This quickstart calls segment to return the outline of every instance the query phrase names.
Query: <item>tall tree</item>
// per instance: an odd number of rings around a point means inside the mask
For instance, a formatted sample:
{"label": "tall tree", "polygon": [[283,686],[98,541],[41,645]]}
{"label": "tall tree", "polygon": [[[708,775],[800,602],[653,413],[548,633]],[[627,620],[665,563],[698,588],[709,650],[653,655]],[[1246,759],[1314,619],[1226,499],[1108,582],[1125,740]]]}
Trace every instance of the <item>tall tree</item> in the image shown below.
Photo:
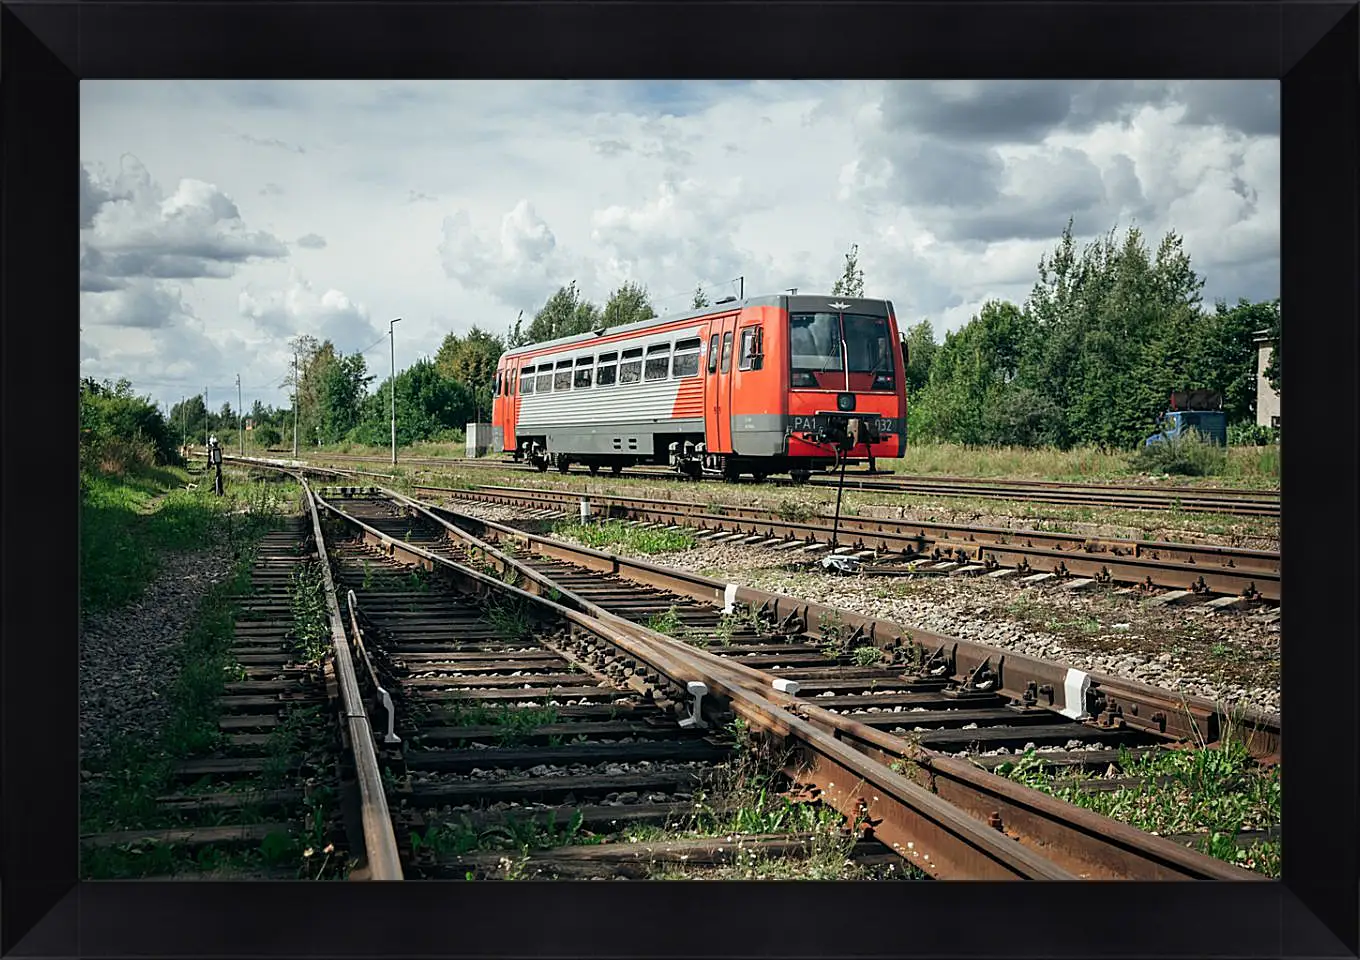
{"label": "tall tree", "polygon": [[864,293],[864,279],[862,270],[858,266],[857,260],[858,248],[856,243],[845,256],[845,263],[842,276],[833,284],[832,295],[854,298],[862,297]]}
{"label": "tall tree", "polygon": [[924,389],[928,381],[933,360],[939,348],[934,338],[932,325],[926,318],[908,330],[906,337],[909,355],[906,376],[907,389],[910,394]]}
{"label": "tall tree", "polygon": [[[441,439],[463,429],[473,415],[473,398],[467,385],[441,375],[432,360],[423,358],[396,375],[396,398],[397,442],[402,445],[420,441]],[[384,445],[390,438],[390,402],[392,382],[389,377],[364,402],[360,422],[350,435],[359,442]]]}
{"label": "tall tree", "polygon": [[526,342],[539,343],[558,338],[583,333],[601,326],[601,315],[599,309],[579,295],[576,285],[574,280],[569,285],[562,287],[552,295],[534,317],[526,333]]}
{"label": "tall tree", "polygon": [[693,295],[691,307],[696,310],[708,307],[710,302],[703,288],[702,283],[696,287]]}
{"label": "tall tree", "polygon": [[645,287],[631,282],[626,282],[611,294],[602,314],[603,326],[608,328],[652,318],[656,316],[651,304]]}
{"label": "tall tree", "polygon": [[463,338],[453,334],[447,335],[435,357],[434,363],[439,373],[447,378],[464,384],[471,392],[475,400],[475,416],[490,415],[496,366],[506,347],[500,337],[480,330],[475,324]]}

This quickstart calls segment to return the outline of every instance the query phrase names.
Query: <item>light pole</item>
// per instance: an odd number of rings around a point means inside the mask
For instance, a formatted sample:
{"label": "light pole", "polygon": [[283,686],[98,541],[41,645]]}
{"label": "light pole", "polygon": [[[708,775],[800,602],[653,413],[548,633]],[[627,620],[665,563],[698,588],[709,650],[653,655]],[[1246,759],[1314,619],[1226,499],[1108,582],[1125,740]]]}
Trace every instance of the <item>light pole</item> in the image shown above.
{"label": "light pole", "polygon": [[293,448],[293,456],[295,460],[298,455],[298,397],[299,393],[298,374],[298,356],[295,350],[294,357],[294,395],[293,399],[294,415]]}
{"label": "light pole", "polygon": [[395,365],[394,342],[394,324],[402,319],[396,318],[389,321],[389,336],[391,363],[391,377],[390,382],[391,404],[391,463],[395,466],[397,462],[396,451],[395,389]]}
{"label": "light pole", "polygon": [[238,388],[238,428],[240,456],[244,458],[244,429],[241,393],[241,385],[239,373],[236,376],[236,384]]}

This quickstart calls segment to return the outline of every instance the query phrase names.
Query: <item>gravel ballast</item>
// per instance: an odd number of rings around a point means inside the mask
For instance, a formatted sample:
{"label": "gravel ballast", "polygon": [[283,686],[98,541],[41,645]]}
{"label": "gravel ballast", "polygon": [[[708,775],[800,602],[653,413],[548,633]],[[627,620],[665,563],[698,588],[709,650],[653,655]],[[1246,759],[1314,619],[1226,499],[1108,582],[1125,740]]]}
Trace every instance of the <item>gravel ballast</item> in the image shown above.
{"label": "gravel ballast", "polygon": [[205,551],[163,555],[161,570],[140,596],[122,608],[83,618],[80,631],[80,744],[82,759],[100,755],[117,735],[153,739],[169,717],[169,696],[178,675],[178,650],[206,592],[229,575],[234,561],[228,546],[218,546]]}
{"label": "gravel ballast", "polygon": [[[1195,604],[1151,608],[1134,595],[1119,595],[1104,586],[1073,593],[1057,587],[1023,587],[1011,582],[924,574],[910,577],[839,576],[822,572],[788,552],[757,546],[701,542],[687,550],[643,556],[621,553],[641,560],[833,606],[920,629],[973,641],[1075,667],[1272,713],[1280,711],[1280,627],[1277,612],[1206,613]],[[504,508],[483,509],[462,504],[458,508],[487,519],[511,520]]]}

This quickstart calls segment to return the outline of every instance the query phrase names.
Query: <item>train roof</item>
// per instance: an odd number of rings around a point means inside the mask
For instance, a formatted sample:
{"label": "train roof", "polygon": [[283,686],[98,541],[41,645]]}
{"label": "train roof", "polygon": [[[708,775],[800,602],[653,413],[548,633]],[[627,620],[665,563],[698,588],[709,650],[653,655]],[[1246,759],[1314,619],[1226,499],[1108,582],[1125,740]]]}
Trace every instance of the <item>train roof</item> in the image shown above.
{"label": "train roof", "polygon": [[749,307],[773,306],[792,312],[815,312],[831,310],[886,317],[892,313],[891,301],[881,299],[807,295],[770,295],[714,304],[704,308],[671,315],[666,314],[644,320],[609,328],[597,332],[593,331],[522,346],[506,351],[503,358],[565,346],[593,341],[606,334],[611,335],[642,331],[662,325],[710,317]]}

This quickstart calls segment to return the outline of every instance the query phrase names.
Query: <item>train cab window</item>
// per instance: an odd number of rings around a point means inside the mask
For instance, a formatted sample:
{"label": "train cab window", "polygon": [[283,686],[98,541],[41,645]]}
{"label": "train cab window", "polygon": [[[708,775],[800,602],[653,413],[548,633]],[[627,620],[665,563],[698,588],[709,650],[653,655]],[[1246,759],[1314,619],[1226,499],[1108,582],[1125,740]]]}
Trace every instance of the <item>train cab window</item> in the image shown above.
{"label": "train cab window", "polygon": [[590,387],[592,381],[594,360],[593,356],[577,358],[574,379],[574,388],[581,389]]}
{"label": "train cab window", "polygon": [[553,382],[553,388],[554,392],[565,391],[571,389],[572,375],[572,361],[570,359],[557,362]]}
{"label": "train cab window", "polygon": [[645,380],[650,381],[666,379],[669,373],[671,344],[656,344],[647,348],[647,355],[644,376]]}
{"label": "train cab window", "polygon": [[534,367],[524,367],[520,373],[520,395],[531,395],[534,391]]}
{"label": "train cab window", "polygon": [[720,369],[722,373],[729,373],[731,366],[731,361],[733,341],[733,335],[730,331],[723,334],[721,358],[721,365]]}
{"label": "train cab window", "polygon": [[641,379],[642,361],[642,348],[624,350],[619,370],[619,384],[626,384],[636,383]]}
{"label": "train cab window", "polygon": [[540,394],[551,392],[553,385],[553,376],[551,363],[539,366],[535,384],[535,392]]}
{"label": "train cab window", "polygon": [[677,341],[675,345],[674,361],[672,367],[672,378],[688,377],[697,375],[699,371],[699,349],[702,341],[699,337]]}
{"label": "train cab window", "polygon": [[713,334],[710,339],[708,349],[708,365],[707,369],[709,374],[715,373],[718,366],[720,334]]}
{"label": "train cab window", "polygon": [[603,387],[612,385],[616,382],[617,374],[617,362],[618,356],[617,352],[602,353],[598,359],[598,366],[596,372],[596,386]]}
{"label": "train cab window", "polygon": [[753,326],[742,329],[738,368],[743,371],[758,370],[762,368],[762,339],[759,326]]}

